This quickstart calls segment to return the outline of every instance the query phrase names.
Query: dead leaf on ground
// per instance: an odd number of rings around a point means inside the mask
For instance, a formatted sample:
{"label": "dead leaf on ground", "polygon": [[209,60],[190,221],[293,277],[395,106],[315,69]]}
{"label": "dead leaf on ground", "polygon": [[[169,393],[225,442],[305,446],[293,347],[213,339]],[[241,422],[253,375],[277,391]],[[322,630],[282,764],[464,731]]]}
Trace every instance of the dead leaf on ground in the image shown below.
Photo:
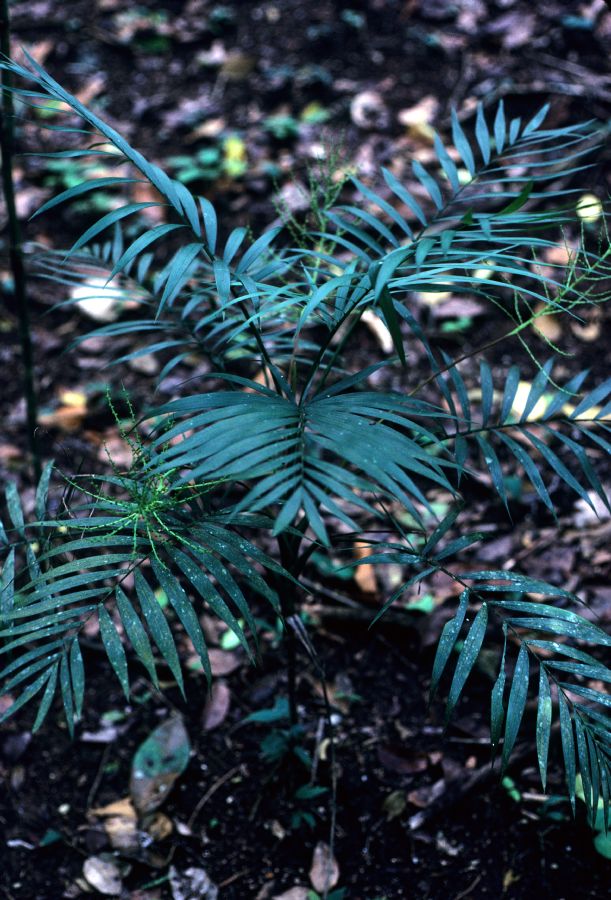
{"label": "dead leaf on ground", "polygon": [[[446,302],[452,297],[452,293],[451,289],[446,291],[437,291],[415,292],[414,297],[418,303],[420,303],[430,307]],[[452,284],[447,286],[451,288]]]}
{"label": "dead leaf on ground", "polygon": [[376,339],[380,347],[385,354],[391,354],[394,349],[394,345],[392,337],[388,328],[379,316],[373,310],[369,309],[361,315],[361,322],[367,326]]}
{"label": "dead leaf on ground", "polygon": [[211,648],[208,652],[212,675],[216,677],[230,674],[239,668],[242,664],[240,657],[235,653],[216,648]]}
{"label": "dead leaf on ground", "polygon": [[441,294],[436,295],[425,295],[423,296],[433,297],[437,296],[438,301],[432,305],[431,314],[434,319],[455,319],[463,317],[473,318],[482,315],[486,313],[486,308],[484,304],[476,300],[462,297],[453,297],[450,293],[447,299],[439,299]]}
{"label": "dead leaf on ground", "polygon": [[557,341],[562,336],[562,327],[557,316],[550,311],[548,314],[541,314],[547,309],[549,309],[549,303],[540,302],[535,307],[534,312],[537,316],[533,324],[534,329],[548,339],[553,342]]}
{"label": "dead leaf on ground", "polygon": [[173,900],[217,900],[219,892],[217,887],[211,880],[204,868],[191,867],[180,873],[173,865],[169,872],[170,884]]}
{"label": "dead leaf on ground", "polygon": [[600,318],[592,318],[594,319],[584,326],[576,322],[571,322],[571,330],[576,337],[584,342],[591,343],[598,341],[601,335],[601,331],[602,327]]}
{"label": "dead leaf on ground", "polygon": [[357,94],[352,100],[350,107],[350,113],[353,123],[359,128],[365,130],[378,130],[387,128],[389,123],[390,117],[389,111],[381,95],[377,91],[368,90]]}
{"label": "dead leaf on ground", "polygon": [[218,727],[224,720],[229,712],[231,700],[231,695],[230,690],[225,681],[219,680],[212,685],[211,692],[205,706],[203,718],[203,730],[210,731]]}
{"label": "dead leaf on ground", "polygon": [[174,828],[172,821],[164,814],[159,811],[148,818],[145,829],[139,827],[137,812],[130,798],[126,797],[105,806],[94,808],[89,811],[88,816],[103,819],[103,827],[112,848],[121,853],[128,856],[139,856],[142,848],[150,844],[150,839],[156,842],[161,842],[171,835]]}
{"label": "dead leaf on ground", "polygon": [[117,433],[115,428],[110,428],[97,436],[98,444],[101,438],[102,442],[97,454],[98,459],[102,462],[107,463],[109,458],[112,459],[114,465],[120,469],[129,469],[133,462],[133,453],[128,443]]}
{"label": "dead leaf on ground", "polygon": [[461,852],[463,848],[461,844],[454,844],[449,841],[441,831],[436,834],[436,847],[439,851],[452,858],[457,857]]}
{"label": "dead leaf on ground", "polygon": [[[378,588],[375,567],[369,563],[364,563],[354,568],[354,579],[358,587],[364,593],[373,594],[377,593]],[[362,559],[372,554],[369,545],[360,542],[356,542],[354,546],[354,552],[357,559]]]}
{"label": "dead leaf on ground", "polygon": [[138,828],[136,819],[123,816],[111,816],[104,821],[103,827],[112,849],[124,855],[137,855],[140,847],[140,832]]}
{"label": "dead leaf on ground", "polygon": [[[151,185],[147,182],[136,182],[130,186],[130,193],[132,202],[137,203],[155,203],[164,204],[165,201],[161,194]],[[153,224],[162,224],[166,219],[166,209],[164,205],[158,205],[145,208],[141,210],[140,215]]]}
{"label": "dead leaf on ground", "polygon": [[134,806],[141,816],[153,811],[164,801],[177,779],[187,767],[190,753],[190,745],[189,738],[181,717],[174,715],[152,732],[139,748],[133,758],[130,785],[130,791]]}
{"label": "dead leaf on ground", "polygon": [[76,98],[82,105],[87,106],[101,93],[106,89],[106,79],[102,74],[97,73],[75,94]]}
{"label": "dead leaf on ground", "polygon": [[549,247],[546,247],[541,250],[541,256],[544,261],[550,265],[561,266],[566,266],[575,252],[575,248],[566,243],[560,243]]}
{"label": "dead leaf on ground", "polygon": [[413,774],[425,771],[428,769],[430,762],[427,754],[419,751],[411,751],[398,745],[390,744],[385,744],[377,746],[377,755],[380,762],[385,768],[398,774]]}
{"label": "dead leaf on ground", "polygon": [[0,696],[0,714],[2,714],[8,710],[14,703],[14,698],[8,694],[4,694]]}
{"label": "dead leaf on ground", "polygon": [[536,17],[534,13],[525,13],[521,11],[510,11],[492,20],[485,29],[488,34],[495,34],[499,35],[504,50],[515,50],[524,46],[532,40],[536,25]]}
{"label": "dead leaf on ground", "polygon": [[83,865],[83,874],[87,883],[101,894],[106,895],[115,896],[121,894],[123,885],[122,882],[121,872],[117,863],[112,857],[104,855],[99,856],[93,856],[86,859]]}
{"label": "dead leaf on ground", "polygon": [[[16,195],[15,200],[17,216],[22,219],[29,219],[32,215],[44,202],[49,197],[49,190],[40,187],[27,185],[20,182]],[[15,173],[15,179],[17,182],[17,173]]]}
{"label": "dead leaf on ground", "polygon": [[313,887],[317,892],[321,893],[334,887],[337,883],[339,879],[339,867],[328,845],[323,842],[318,842],[314,850],[311,867],[309,873],[310,880]]}
{"label": "dead leaf on ground", "polygon": [[87,414],[88,410],[87,396],[79,391],[64,391],[59,394],[59,404],[56,408],[44,409],[39,412],[38,419],[39,424],[46,428],[55,428],[70,433],[78,430],[81,426],[83,420]]}
{"label": "dead leaf on ground", "polygon": [[185,139],[185,143],[192,143],[203,138],[209,139],[218,137],[226,130],[227,126],[226,120],[222,117],[218,117],[207,120],[196,127]]}
{"label": "dead leaf on ground", "polygon": [[[350,710],[350,703],[346,695],[352,693],[352,690],[346,691],[343,686],[337,684],[337,680],[335,684],[326,684],[326,692],[330,705],[339,710],[343,715],[347,715]],[[323,699],[325,696],[325,686],[322,681],[313,677],[308,673],[304,675],[310,683],[316,695]]]}
{"label": "dead leaf on ground", "polygon": [[411,107],[400,110],[396,117],[401,125],[405,126],[408,134],[411,138],[427,142],[432,142],[434,138],[434,131],[432,124],[436,117],[439,105],[439,101],[432,95],[425,95],[418,103]]}
{"label": "dead leaf on ground", "polygon": [[155,354],[151,353],[142,353],[138,356],[136,356],[127,361],[128,367],[134,371],[144,375],[152,376],[157,375],[160,369],[160,364]]}
{"label": "dead leaf on ground", "polygon": [[407,802],[407,798],[405,792],[400,790],[396,790],[387,795],[382,806],[384,812],[385,812],[387,821],[390,821],[402,815],[406,808]]}
{"label": "dead leaf on ground", "polygon": [[101,818],[120,815],[129,817],[136,818],[136,812],[130,797],[126,797],[101,807],[92,808],[89,812],[92,815]]}
{"label": "dead leaf on ground", "polygon": [[15,445],[7,443],[0,444],[0,462],[3,463],[18,459],[22,459],[24,451]]}
{"label": "dead leaf on ground", "polygon": [[24,49],[26,49],[30,55],[39,65],[43,66],[49,53],[55,48],[55,41],[51,39],[44,39],[28,45],[24,42]]}
{"label": "dead leaf on ground", "polygon": [[155,842],[160,842],[166,839],[172,834],[174,827],[171,819],[162,812],[156,812],[151,820],[147,822],[146,831],[152,837]]}
{"label": "dead leaf on ground", "polygon": [[443,778],[431,784],[419,787],[407,793],[407,801],[414,806],[421,809],[426,808],[443,794],[446,789],[446,780]]}
{"label": "dead leaf on ground", "polygon": [[87,815],[104,819],[103,828],[113,849],[129,855],[137,852],[139,847],[139,835],[137,821],[137,814],[130,798],[126,797],[105,806],[91,809]]}
{"label": "dead leaf on ground", "polygon": [[71,299],[82,313],[97,322],[108,323],[115,321],[128,304],[128,293],[124,288],[109,284],[104,276],[93,276],[72,288]]}

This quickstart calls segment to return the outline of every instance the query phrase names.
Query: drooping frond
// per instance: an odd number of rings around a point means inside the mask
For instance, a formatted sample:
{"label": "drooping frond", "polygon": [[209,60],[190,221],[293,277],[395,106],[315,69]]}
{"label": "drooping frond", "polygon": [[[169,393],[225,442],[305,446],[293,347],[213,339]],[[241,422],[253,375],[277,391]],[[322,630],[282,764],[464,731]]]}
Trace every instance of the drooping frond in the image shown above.
{"label": "drooping frond", "polygon": [[[26,525],[14,485],[7,488],[7,506],[13,528],[2,531],[6,551],[0,589],[0,655],[7,661],[0,671],[0,691],[16,698],[2,718],[10,716],[36,695],[43,694],[34,728],[41,727],[59,683],[70,730],[82,707],[85,678],[79,642],[85,623],[97,616],[103,646],[125,692],[129,693],[128,666],[121,633],[125,635],[154,684],[158,685],[158,657],[168,666],[180,688],[184,690],[175,626],[172,630],[158,597],[165,597],[171,618],[181,625],[199,656],[204,672],[210,678],[208,654],[197,611],[198,606],[212,610],[236,635],[248,654],[253,657],[244,628],[256,635],[255,621],[241,584],[266,598],[277,611],[277,598],[259,569],[283,573],[280,567],[238,532],[241,525],[257,526],[252,516],[211,511],[205,499],[215,484],[176,485],[171,473],[163,477],[151,476],[143,465],[126,473],[91,479],[88,486],[72,484],[87,500],[62,519],[50,520],[44,515],[50,470],[47,466],[37,495],[36,522]],[[15,564],[22,556],[27,563],[24,569]],[[133,592],[126,586],[133,582]]]}
{"label": "drooping frond", "polygon": [[[194,332],[211,323],[225,320],[227,309],[242,320],[260,312],[258,308],[262,286],[286,268],[286,263],[272,247],[279,230],[273,227],[246,247],[247,228],[234,228],[224,242],[220,239],[216,211],[208,199],[194,196],[181,182],[171,178],[158,166],[150,162],[118,133],[61,86],[27,53],[29,68],[10,61],[1,62],[1,66],[27,82],[34,82],[39,89],[39,96],[61,101],[88,123],[93,132],[110,143],[115,150],[114,161],[127,161],[161,195],[161,199],[142,203],[126,202],[105,214],[82,234],[67,253],[69,258],[91,245],[100,235],[146,209],[159,206],[175,220],[148,227],[118,253],[107,254],[106,262],[111,262],[109,280],[129,270],[138,260],[148,260],[138,265],[145,269],[150,265],[150,254],[170,235],[181,238],[182,244],[171,259],[157,274],[153,285],[156,303],[156,319],[181,296],[183,316],[187,299],[189,317]],[[138,180],[128,176],[106,176],[86,179],[47,201],[35,214],[41,214],[96,190],[122,188]],[[95,145],[84,151],[65,151],[70,155],[99,155],[99,150]],[[236,306],[235,296],[250,301]],[[192,283],[187,298],[183,297],[187,283]],[[227,338],[218,337],[222,346]]]}
{"label": "drooping frond", "polygon": [[[598,626],[560,603],[576,603],[577,598],[554,586],[506,570],[462,573],[460,579],[469,584],[462,593],[457,614],[444,628],[434,665],[431,691],[435,691],[467,620],[470,604],[475,603],[479,608],[468,629],[454,668],[447,704],[447,718],[451,714],[474,667],[485,639],[489,615],[501,620],[505,640],[499,674],[491,693],[491,739],[493,750],[502,745],[502,768],[506,767],[519,734],[531,686],[531,672],[538,672],[537,692],[536,743],[541,780],[545,790],[554,703],[557,708],[568,793],[575,809],[575,780],[577,767],[581,774],[589,820],[593,823],[602,796],[608,816],[608,793],[603,786],[611,774],[611,722],[609,696],[603,685],[611,683],[611,669],[582,647],[587,646],[610,648],[611,637]],[[508,673],[507,658],[515,648],[517,652],[512,673]],[[525,599],[534,594],[546,598],[545,602]],[[500,595],[509,595],[512,599],[495,599]]]}
{"label": "drooping frond", "polygon": [[545,582],[507,570],[453,571],[450,558],[485,537],[480,532],[447,539],[458,519],[462,508],[456,505],[427,539],[401,543],[377,542],[371,545],[371,553],[353,561],[351,565],[392,564],[417,570],[394,593],[378,614],[377,619],[408,589],[440,569],[463,586],[456,614],[446,623],[440,638],[432,670],[431,697],[435,695],[445,671],[452,670],[446,709],[446,723],[451,716],[476,665],[491,624],[501,626],[504,640],[499,673],[491,692],[491,742],[494,755],[501,748],[502,770],[506,767],[519,735],[531,689],[533,672],[538,672],[535,730],[537,754],[542,785],[546,787],[549,749],[555,705],[557,712],[569,795],[574,809],[576,772],[581,773],[589,819],[593,822],[602,796],[607,818],[609,811],[608,783],[611,772],[611,705],[606,687],[611,681],[611,669],[590,652],[611,647],[611,637],[598,625],[573,610],[581,602],[574,594]]}

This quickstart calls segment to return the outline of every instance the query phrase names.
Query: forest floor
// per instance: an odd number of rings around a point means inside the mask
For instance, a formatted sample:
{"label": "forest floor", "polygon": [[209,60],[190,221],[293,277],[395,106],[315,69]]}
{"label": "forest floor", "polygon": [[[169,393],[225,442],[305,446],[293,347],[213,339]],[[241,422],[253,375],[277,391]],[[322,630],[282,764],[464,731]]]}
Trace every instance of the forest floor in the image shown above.
{"label": "forest floor", "polygon": [[[476,100],[504,100],[512,115],[527,115],[551,99],[551,124],[609,118],[611,17],[603,1],[527,3],[523,0],[323,0],[311,5],[300,0],[142,1],[135,6],[122,0],[16,0],[11,5],[15,47],[25,46],[53,75],[106,117],[137,148],[215,202],[227,229],[245,223],[256,232],[287,212],[302,213],[309,175],[332,155],[367,179],[391,162],[406,178],[409,159],[431,160],[431,121],[447,137],[451,106],[470,114]],[[268,761],[262,750],[273,726],[241,721],[250,713],[270,707],[287,686],[278,627],[262,606],[261,663],[253,668],[211,619],[203,623],[213,651],[214,685],[211,697],[197,668],[189,674],[186,704],[171,683],[162,696],[141,675],[128,708],[93,634],[85,656],[88,680],[84,718],[71,741],[58,714],[32,738],[30,713],[21,714],[0,729],[0,897],[29,900],[85,897],[96,882],[111,894],[98,861],[113,849],[107,814],[92,812],[128,796],[131,759],[142,740],[175,711],[182,713],[193,751],[188,766],[165,803],[155,843],[113,856],[121,882],[114,894],[133,900],[205,897],[203,869],[225,900],[305,899],[318,882],[321,850],[329,846],[330,748],[319,743],[325,713],[319,673],[304,653],[299,659],[298,698],[304,726],[303,747],[318,760],[317,783],[329,790],[315,798],[297,799],[294,792],[313,775],[304,766],[292,776]],[[435,641],[457,602],[451,581],[434,578],[388,621],[367,628],[388,587],[374,571],[342,580],[317,565],[308,571],[312,593],[306,604],[332,701],[338,773],[337,818],[333,849],[337,888],[350,900],[504,897],[607,898],[610,861],[597,854],[580,805],[575,822],[565,800],[559,745],[553,743],[547,796],[541,790],[533,743],[535,706],[529,706],[522,740],[504,781],[490,765],[488,715],[491,674],[498,666],[498,652],[490,649],[446,733],[441,704],[426,705]],[[60,286],[34,280],[31,287],[43,450],[67,474],[105,464],[104,443],[119,449],[116,426],[103,398],[105,385],[126,385],[136,406],[154,390],[156,364],[104,369],[109,350],[99,341],[64,351],[91,324],[75,307],[52,309],[63,298]],[[558,491],[559,524],[541,514],[528,492],[515,494],[511,519],[484,486],[472,497],[472,520],[490,536],[475,560],[500,567],[510,559],[525,571],[579,592],[602,622],[611,622],[611,521],[588,516],[583,506]],[[2,260],[0,274],[6,305],[0,316],[2,370],[0,480],[16,479],[29,496],[17,332],[7,264]],[[421,312],[451,354],[468,350],[497,332],[501,319],[474,300],[449,298]],[[608,377],[608,310],[575,327],[560,321],[553,339],[573,354],[563,364],[567,373],[590,367],[594,377]],[[25,220],[45,198],[70,185],[66,165],[22,156],[17,173],[19,211]],[[38,218],[27,225],[27,240],[64,249],[91,219],[91,208]],[[534,375],[519,347],[505,346],[487,361],[499,371],[516,360]],[[602,160],[588,175],[584,190],[606,196],[610,187]],[[19,130],[20,147],[39,150],[42,130],[30,121]],[[157,393],[166,400],[191,372],[185,366],[163,381]],[[361,353],[379,352],[376,334],[363,327]],[[60,149],[53,131],[45,131],[45,149]]]}

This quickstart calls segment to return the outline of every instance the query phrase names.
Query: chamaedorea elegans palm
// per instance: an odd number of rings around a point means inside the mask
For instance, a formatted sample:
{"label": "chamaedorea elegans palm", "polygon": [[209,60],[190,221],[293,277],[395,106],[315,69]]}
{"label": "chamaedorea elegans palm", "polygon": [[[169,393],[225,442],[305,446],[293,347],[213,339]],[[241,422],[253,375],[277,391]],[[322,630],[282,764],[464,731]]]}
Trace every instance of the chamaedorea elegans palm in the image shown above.
{"label": "chamaedorea elegans palm", "polygon": [[[483,536],[461,534],[460,498],[468,505],[471,480],[485,477],[507,507],[505,473],[512,464],[522,468],[538,499],[555,516],[558,506],[553,484],[562,484],[592,506],[592,492],[609,505],[595,462],[610,452],[611,379],[581,392],[586,372],[557,385],[550,361],[540,365],[521,408],[517,409],[520,370],[510,367],[501,385],[483,356],[501,337],[458,359],[449,358],[426,333],[409,300],[413,292],[477,293],[508,317],[507,339],[516,337],[537,361],[527,338],[545,314],[579,315],[580,305],[605,302],[603,280],[609,273],[609,248],[582,235],[567,267],[541,269],[537,256],[558,241],[558,228],[571,221],[573,182],[599,138],[592,124],[544,130],[545,109],[527,123],[507,119],[501,103],[493,114],[491,135],[484,110],[478,106],[473,143],[453,117],[453,151],[434,138],[438,164],[434,175],[416,161],[412,169],[426,199],[417,198],[388,170],[383,194],[355,180],[362,201],[325,212],[326,228],[305,247],[286,247],[274,228],[247,246],[247,230],[239,227],[222,240],[214,206],[167,176],[30,60],[29,67],[4,63],[36,89],[21,89],[22,102],[62,101],[88,124],[92,145],[82,152],[129,164],[159,192],[168,221],[126,236],[125,220],[145,207],[126,201],[87,229],[65,258],[51,252],[40,261],[46,275],[70,286],[86,282],[89,265],[137,296],[141,315],[101,327],[97,335],[137,337],[144,342],[117,361],[150,351],[163,356],[162,378],[195,350],[211,359],[213,385],[139,412],[152,429],[145,440],[130,437],[134,459],[130,470],[89,479],[79,501],[54,518],[45,512],[50,466],[39,485],[34,523],[26,526],[14,486],[8,486],[0,634],[2,691],[17,695],[8,716],[36,695],[42,695],[35,725],[41,725],[59,684],[70,727],[83,702],[84,674],[79,642],[84,622],[96,615],[109,660],[127,692],[128,666],[123,634],[154,680],[156,658],[160,655],[182,686],[175,632],[184,628],[209,671],[199,612],[210,608],[253,650],[241,622],[255,635],[251,593],[263,596],[291,622],[297,608],[299,578],[314,548],[334,548],[348,535],[371,544],[370,560],[416,569],[380,612],[408,588],[439,569],[447,572],[463,586],[457,613],[443,630],[433,673],[434,689],[446,669],[454,668],[447,710],[453,711],[494,619],[505,636],[500,672],[492,692],[492,744],[500,744],[505,765],[519,731],[533,672],[538,671],[537,752],[544,782],[554,703],[557,707],[570,797],[579,767],[591,816],[602,796],[607,816],[611,774],[608,696],[600,686],[611,674],[597,654],[611,642],[607,633],[573,609],[578,599],[563,589],[510,570],[453,573],[450,560]],[[378,315],[390,332],[397,356],[355,370],[350,348],[363,313]],[[124,189],[134,176],[120,173],[86,181],[47,202],[41,212],[95,190]],[[415,385],[405,362],[415,344],[430,364],[430,374]],[[434,527],[431,489],[441,489],[455,500],[451,513]],[[394,530],[399,507],[415,529],[387,541],[366,540],[376,529]],[[154,256],[163,238],[183,241],[163,265]],[[278,547],[275,557],[257,545],[257,530]],[[163,613],[154,594],[160,586],[168,597],[170,613]],[[394,370],[394,390],[374,387]],[[480,356],[479,376],[460,367]],[[95,242],[110,227],[115,235],[106,243]],[[462,648],[454,663],[452,653],[464,633]]]}

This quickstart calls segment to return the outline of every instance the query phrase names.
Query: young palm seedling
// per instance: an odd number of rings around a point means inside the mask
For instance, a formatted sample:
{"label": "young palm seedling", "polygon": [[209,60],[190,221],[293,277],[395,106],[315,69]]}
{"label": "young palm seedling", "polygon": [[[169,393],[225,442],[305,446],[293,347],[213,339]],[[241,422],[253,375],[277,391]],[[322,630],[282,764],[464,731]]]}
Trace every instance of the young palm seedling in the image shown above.
{"label": "young palm seedling", "polygon": [[[468,570],[468,551],[483,535],[465,532],[462,522],[479,480],[510,510],[507,476],[519,468],[535,499],[555,518],[571,493],[591,506],[609,503],[605,492],[611,409],[611,379],[592,384],[586,372],[555,376],[554,356],[539,364],[537,325],[547,316],[579,318],[581,307],[604,302],[611,257],[604,229],[599,244],[586,232],[570,250],[568,267],[538,264],[572,219],[574,183],[600,138],[593,123],[545,130],[545,108],[527,122],[506,117],[502,102],[489,114],[479,105],[471,140],[453,115],[453,150],[435,136],[436,166],[411,165],[419,196],[386,169],[380,191],[353,178],[358,200],[316,215],[325,225],[293,248],[272,228],[247,246],[246,229],[236,228],[223,240],[213,205],[164,173],[29,59],[28,64],[3,63],[19,81],[18,96],[23,103],[62,102],[85,122],[91,144],[80,153],[122,165],[117,174],[84,181],[46,202],[40,214],[93,191],[124,190],[136,180],[148,182],[162,195],[159,201],[118,205],[87,229],[68,253],[47,253],[40,262],[46,275],[72,288],[92,264],[137,296],[139,313],[97,329],[99,337],[130,337],[138,346],[117,363],[148,352],[162,356],[161,379],[196,353],[211,360],[208,391],[191,380],[169,403],[137,410],[147,438],[131,438],[134,461],[130,470],[90,479],[82,504],[56,517],[46,512],[50,465],[38,486],[34,523],[26,525],[15,486],[8,484],[0,617],[1,690],[15,698],[4,719],[37,697],[36,729],[42,724],[58,685],[71,729],[83,705],[84,673],[79,641],[86,621],[97,616],[104,648],[127,695],[129,687],[124,635],[154,681],[160,656],[183,688],[175,635],[184,628],[210,674],[200,614],[209,609],[231,628],[252,657],[255,634],[253,595],[262,595],[285,620],[289,659],[289,710],[295,725],[295,643],[313,647],[298,615],[302,574],[314,551],[338,554],[358,541],[368,554],[345,564],[400,565],[404,581],[380,609],[379,616],[415,585],[440,570],[461,586],[457,610],[440,635],[431,688],[451,669],[447,713],[452,714],[489,633],[498,628],[504,640],[500,671],[492,689],[491,732],[505,767],[516,742],[530,690],[537,694],[536,746],[544,786],[552,723],[557,716],[571,802],[579,770],[591,819],[602,798],[608,825],[611,755],[608,684],[611,672],[602,659],[611,637],[583,611],[573,593],[512,569]],[[479,296],[507,320],[507,328],[478,348],[453,359],[426,331],[414,306],[414,294],[449,292]],[[354,350],[364,314],[377,317],[393,339],[394,355],[360,367]],[[524,349],[537,373],[525,391],[519,368],[493,370],[485,355],[503,339]],[[153,204],[161,207],[165,222],[124,233],[125,220]],[[449,513],[435,517],[434,492],[449,502]],[[164,614],[154,595],[160,586],[168,597],[169,612]],[[157,262],[165,238],[171,241],[170,261]],[[417,349],[429,365],[426,373],[413,364]],[[110,228],[112,240],[95,243]]]}

